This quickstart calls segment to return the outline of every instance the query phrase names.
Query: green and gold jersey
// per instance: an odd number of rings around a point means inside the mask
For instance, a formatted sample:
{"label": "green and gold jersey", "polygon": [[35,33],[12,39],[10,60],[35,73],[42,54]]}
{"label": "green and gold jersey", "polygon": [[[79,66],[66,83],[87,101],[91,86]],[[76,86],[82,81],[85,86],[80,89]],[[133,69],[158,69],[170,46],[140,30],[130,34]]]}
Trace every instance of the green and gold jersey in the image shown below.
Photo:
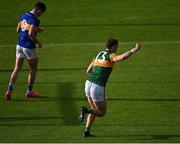
{"label": "green and gold jersey", "polygon": [[93,61],[93,63],[92,72],[88,78],[88,80],[94,83],[102,86],[106,86],[106,83],[112,71],[113,65],[114,67],[114,62],[112,60],[113,54],[112,54],[107,50],[103,51],[101,51],[98,53]]}

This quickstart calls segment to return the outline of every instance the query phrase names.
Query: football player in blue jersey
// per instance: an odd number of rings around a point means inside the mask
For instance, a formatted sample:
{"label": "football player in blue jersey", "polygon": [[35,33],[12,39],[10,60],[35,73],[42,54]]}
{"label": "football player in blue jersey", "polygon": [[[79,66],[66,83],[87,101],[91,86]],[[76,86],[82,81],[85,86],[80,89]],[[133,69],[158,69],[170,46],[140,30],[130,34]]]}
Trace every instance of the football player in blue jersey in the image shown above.
{"label": "football player in blue jersey", "polygon": [[12,90],[13,92],[13,87],[15,83],[19,73],[21,69],[25,58],[29,59],[28,60],[29,65],[30,69],[28,79],[28,86],[27,91],[25,95],[28,97],[35,97],[40,96],[40,94],[36,92],[32,91],[34,82],[35,82],[37,69],[38,61],[38,57],[36,49],[42,47],[42,43],[37,39],[37,33],[43,31],[43,29],[44,28],[40,27],[40,20],[37,18],[40,17],[46,10],[46,6],[44,3],[40,2],[36,3],[32,11],[22,14],[18,23],[17,27],[17,31],[19,34],[18,42],[16,48],[16,61],[14,69],[11,75],[11,76],[7,90],[5,95],[7,100],[11,100]]}

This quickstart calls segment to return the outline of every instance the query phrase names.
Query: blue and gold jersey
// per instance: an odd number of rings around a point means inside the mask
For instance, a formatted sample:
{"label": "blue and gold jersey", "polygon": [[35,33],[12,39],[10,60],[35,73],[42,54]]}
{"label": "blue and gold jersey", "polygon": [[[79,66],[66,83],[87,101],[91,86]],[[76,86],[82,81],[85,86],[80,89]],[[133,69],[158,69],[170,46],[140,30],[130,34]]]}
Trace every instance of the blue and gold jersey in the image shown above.
{"label": "blue and gold jersey", "polygon": [[20,20],[20,27],[19,34],[18,45],[22,46],[23,47],[31,49],[36,48],[36,44],[31,40],[28,33],[29,33],[30,26],[33,25],[37,26],[38,27],[40,22],[38,18],[31,12],[26,12],[28,13],[23,13],[25,14],[21,15]]}

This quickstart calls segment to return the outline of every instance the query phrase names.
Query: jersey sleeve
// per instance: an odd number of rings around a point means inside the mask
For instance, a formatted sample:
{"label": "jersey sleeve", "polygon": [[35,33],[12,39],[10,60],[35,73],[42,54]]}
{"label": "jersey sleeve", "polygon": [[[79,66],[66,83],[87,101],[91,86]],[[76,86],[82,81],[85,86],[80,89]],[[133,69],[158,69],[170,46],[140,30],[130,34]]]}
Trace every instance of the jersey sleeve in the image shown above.
{"label": "jersey sleeve", "polygon": [[26,20],[25,15],[26,14],[22,14],[19,19],[20,22],[24,20],[25,18]]}

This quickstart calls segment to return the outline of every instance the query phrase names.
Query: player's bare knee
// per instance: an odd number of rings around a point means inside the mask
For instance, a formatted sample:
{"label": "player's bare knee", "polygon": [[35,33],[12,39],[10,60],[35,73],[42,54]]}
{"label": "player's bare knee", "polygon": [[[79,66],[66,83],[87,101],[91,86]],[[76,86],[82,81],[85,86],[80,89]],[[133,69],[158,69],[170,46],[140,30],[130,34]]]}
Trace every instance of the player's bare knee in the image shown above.
{"label": "player's bare knee", "polygon": [[14,73],[19,72],[20,72],[21,68],[22,67],[17,66],[15,67],[13,72],[16,72]]}
{"label": "player's bare knee", "polygon": [[94,120],[95,117],[92,113],[92,117]]}

